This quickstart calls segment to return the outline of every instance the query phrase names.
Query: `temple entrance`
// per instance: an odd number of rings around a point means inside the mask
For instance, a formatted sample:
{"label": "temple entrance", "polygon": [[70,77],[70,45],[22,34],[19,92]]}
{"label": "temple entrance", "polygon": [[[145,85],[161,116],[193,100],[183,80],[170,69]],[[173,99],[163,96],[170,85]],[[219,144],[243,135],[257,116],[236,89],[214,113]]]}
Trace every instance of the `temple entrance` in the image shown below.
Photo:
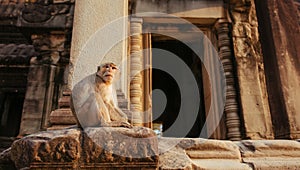
{"label": "temple entrance", "polygon": [[[157,123],[162,124],[163,130],[162,136],[169,137],[207,137],[206,135],[200,134],[206,119],[205,112],[204,102],[203,97],[203,90],[201,61],[195,53],[186,45],[179,41],[166,36],[158,35],[152,35],[152,54],[153,58],[152,61],[153,63],[160,62],[159,58],[164,56],[160,53],[153,49],[159,49],[167,51],[174,57],[179,57],[189,68],[192,72],[197,82],[197,85],[199,89],[200,103],[196,104],[200,106],[196,116],[189,113],[184,113],[185,120],[178,119],[178,115],[180,111],[182,95],[179,86],[174,78],[168,73],[158,69],[152,69],[152,91],[159,90],[163,92],[165,96],[159,97],[154,98],[153,105],[153,123]],[[193,124],[191,129],[183,136],[179,135],[181,131],[191,125]],[[163,111],[159,108],[160,102],[166,100],[165,108]],[[185,82],[185,75],[181,75],[180,79]],[[168,131],[168,130],[171,127],[176,130]],[[191,122],[187,122],[187,120],[192,120]],[[173,124],[176,120],[176,125]],[[179,67],[177,66],[171,66],[174,67]]]}
{"label": "temple entrance", "polygon": [[15,66],[13,67],[0,67],[0,75],[1,79],[0,86],[0,137],[16,137],[19,133],[24,100],[25,98],[25,94],[27,83],[27,77],[29,68],[26,66]]}
{"label": "temple entrance", "polygon": [[24,93],[16,92],[1,92],[0,95],[0,136],[13,137],[17,136],[19,132],[20,123],[25,95]]}
{"label": "temple entrance", "polygon": [[1,79],[0,84],[0,151],[5,149],[9,147],[19,134],[21,120],[23,108],[24,98],[25,100],[25,93],[27,84],[28,66],[21,66],[1,67],[0,65],[0,75]]}

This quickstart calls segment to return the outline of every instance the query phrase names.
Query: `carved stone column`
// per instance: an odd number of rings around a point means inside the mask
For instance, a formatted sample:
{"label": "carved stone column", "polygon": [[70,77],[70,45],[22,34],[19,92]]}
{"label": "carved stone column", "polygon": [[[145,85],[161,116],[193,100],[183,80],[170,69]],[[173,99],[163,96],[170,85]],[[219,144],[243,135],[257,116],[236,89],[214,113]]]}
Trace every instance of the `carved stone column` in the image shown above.
{"label": "carved stone column", "polygon": [[42,129],[46,129],[49,125],[49,118],[50,114],[53,109],[54,90],[56,85],[55,78],[57,74],[57,65],[60,58],[60,53],[63,53],[64,49],[64,44],[66,40],[64,32],[49,32],[51,33],[39,34],[33,34],[31,37],[35,50],[39,55],[31,59],[30,67],[28,75],[28,82],[26,94],[24,104],[21,125],[19,134],[22,135],[29,134],[37,132]]}
{"label": "carved stone column", "polygon": [[32,58],[30,65],[27,81],[27,88],[25,97],[21,122],[19,135],[23,135],[30,134],[37,132],[41,129],[41,127],[43,116],[45,104],[47,87],[47,80],[49,71],[49,67],[48,66],[43,64],[36,60],[36,58]]}
{"label": "carved stone column", "polygon": [[[74,16],[73,33],[72,38],[69,75],[68,82],[69,89],[72,89],[74,85],[87,76],[95,72],[98,65],[105,62],[113,62],[119,66],[125,59],[127,46],[126,41],[118,41],[127,36],[127,22],[120,19],[127,16],[128,6],[128,1],[120,0],[89,0],[87,1],[76,1]],[[113,25],[116,29],[110,29],[102,33],[100,33]],[[121,82],[115,87],[119,90],[123,82]],[[122,68],[121,74],[126,74]]]}
{"label": "carved stone column", "polygon": [[241,140],[240,120],[239,113],[239,109],[237,99],[236,89],[235,84],[236,84],[235,79],[233,65],[233,59],[229,34],[229,24],[227,20],[219,20],[216,26],[217,27],[218,41],[219,54],[221,61],[223,65],[226,81],[226,98],[225,109],[224,109],[226,120],[227,134],[227,138],[231,140]]}
{"label": "carved stone column", "polygon": [[151,70],[152,62],[152,54],[151,47],[152,49],[151,38],[151,33],[145,33],[147,34],[143,34],[143,48],[144,62],[145,70],[143,71],[144,85],[144,92],[143,97],[144,95],[144,126],[150,128],[152,128],[152,97],[150,96],[152,91],[152,68]]}
{"label": "carved stone column", "polygon": [[142,19],[140,18],[131,18],[130,26],[130,30],[132,35],[130,41],[130,67],[131,71],[130,76],[131,81],[130,84],[130,108],[132,112],[132,123],[137,126],[142,126],[143,124],[142,118],[143,104],[142,98],[143,94],[143,86],[142,88],[143,78],[142,73],[143,67],[142,38]]}
{"label": "carved stone column", "polygon": [[271,139],[274,137],[273,132],[267,91],[266,86],[265,72],[264,67],[260,41],[259,41],[257,17],[254,0],[247,0],[243,1],[239,0],[230,1],[229,8],[229,12],[232,22],[232,34],[234,54],[236,65],[238,85],[239,85],[240,107],[243,118],[246,138],[255,139]]}

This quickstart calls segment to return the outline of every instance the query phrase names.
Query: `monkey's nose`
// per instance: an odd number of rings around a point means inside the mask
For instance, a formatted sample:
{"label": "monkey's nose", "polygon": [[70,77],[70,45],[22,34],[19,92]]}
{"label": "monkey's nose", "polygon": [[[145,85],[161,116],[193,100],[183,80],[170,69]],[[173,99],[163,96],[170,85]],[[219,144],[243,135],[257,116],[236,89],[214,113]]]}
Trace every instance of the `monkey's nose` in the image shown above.
{"label": "monkey's nose", "polygon": [[114,71],[113,67],[109,67],[109,71],[112,72]]}

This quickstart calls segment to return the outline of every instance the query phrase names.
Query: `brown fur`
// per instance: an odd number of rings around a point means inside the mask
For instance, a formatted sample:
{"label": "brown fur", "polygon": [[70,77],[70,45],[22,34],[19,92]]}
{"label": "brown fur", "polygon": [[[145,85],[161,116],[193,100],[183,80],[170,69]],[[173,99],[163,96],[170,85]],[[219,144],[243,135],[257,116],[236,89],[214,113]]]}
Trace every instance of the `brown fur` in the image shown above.
{"label": "brown fur", "polygon": [[[117,68],[113,63],[108,63],[98,67],[97,73],[88,77],[79,83],[73,88],[72,95],[72,107],[73,113],[76,113],[76,118],[78,119],[78,123],[81,127],[100,126],[123,127],[132,128],[128,121],[127,115],[118,107],[116,99],[114,99],[114,94],[112,84],[117,70],[111,68]],[[109,68],[107,65],[109,64]]]}

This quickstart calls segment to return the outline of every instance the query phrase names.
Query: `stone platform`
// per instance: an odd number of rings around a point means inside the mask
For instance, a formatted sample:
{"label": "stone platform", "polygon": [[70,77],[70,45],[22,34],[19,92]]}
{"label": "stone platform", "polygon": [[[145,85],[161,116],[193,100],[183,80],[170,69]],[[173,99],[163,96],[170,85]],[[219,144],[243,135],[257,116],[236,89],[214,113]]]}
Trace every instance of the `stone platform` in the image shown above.
{"label": "stone platform", "polygon": [[100,128],[88,128],[84,130],[76,129],[70,129],[47,131],[27,136],[13,143],[11,148],[0,154],[0,169],[14,168],[19,169],[120,169],[124,168],[129,169],[156,169],[158,164],[158,149],[157,138],[153,131],[147,128],[135,127],[131,129],[125,128],[117,128],[104,127]]}
{"label": "stone platform", "polygon": [[300,169],[300,140],[245,140],[236,142],[195,138],[157,138],[151,129],[135,127],[133,129],[121,128],[88,128],[83,131],[79,129],[68,129],[42,132],[28,136],[14,142],[10,149],[5,151],[0,154],[0,169],[87,169],[160,169],[164,170],[171,169],[178,169],[182,170],[195,169],[220,169],[224,170],[239,169],[243,170],[260,169]]}
{"label": "stone platform", "polygon": [[[224,170],[250,170],[254,169],[267,170],[271,169],[275,170],[292,169],[300,169],[300,142],[291,140],[246,140],[235,142],[218,140],[194,139],[185,139],[161,138],[159,141],[159,165],[160,169],[202,169],[217,170],[215,169]],[[166,152],[162,153],[162,148],[167,148],[172,145],[173,142],[178,143],[173,147],[169,148]]]}

